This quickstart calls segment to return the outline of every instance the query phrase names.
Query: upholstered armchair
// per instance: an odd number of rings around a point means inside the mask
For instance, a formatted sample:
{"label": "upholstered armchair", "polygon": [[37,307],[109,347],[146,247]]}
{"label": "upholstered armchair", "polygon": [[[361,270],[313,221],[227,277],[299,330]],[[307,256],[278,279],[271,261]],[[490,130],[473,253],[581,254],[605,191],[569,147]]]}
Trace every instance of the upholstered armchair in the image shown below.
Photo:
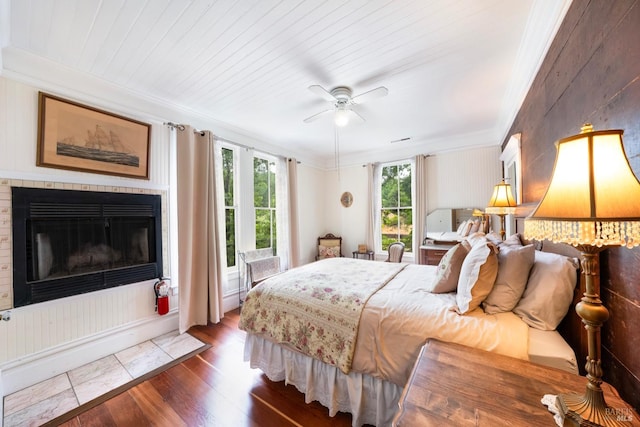
{"label": "upholstered armchair", "polygon": [[341,247],[342,239],[341,237],[335,236],[331,233],[327,233],[326,235],[318,238],[318,255],[316,256],[316,260],[335,257],[342,257]]}

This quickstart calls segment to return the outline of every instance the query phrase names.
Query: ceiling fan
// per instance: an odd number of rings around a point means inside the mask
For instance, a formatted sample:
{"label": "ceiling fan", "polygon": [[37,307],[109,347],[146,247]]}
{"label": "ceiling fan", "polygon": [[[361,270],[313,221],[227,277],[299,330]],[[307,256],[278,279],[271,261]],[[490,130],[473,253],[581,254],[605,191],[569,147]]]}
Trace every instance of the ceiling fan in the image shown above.
{"label": "ceiling fan", "polygon": [[362,122],[366,120],[356,111],[352,107],[376,98],[383,97],[388,94],[388,89],[382,86],[352,97],[352,91],[349,87],[343,86],[336,87],[328,91],[319,85],[311,85],[308,89],[325,100],[333,103],[333,107],[315,114],[303,120],[306,124],[312,122],[323,116],[333,112],[335,124],[340,127],[346,126],[352,117]]}

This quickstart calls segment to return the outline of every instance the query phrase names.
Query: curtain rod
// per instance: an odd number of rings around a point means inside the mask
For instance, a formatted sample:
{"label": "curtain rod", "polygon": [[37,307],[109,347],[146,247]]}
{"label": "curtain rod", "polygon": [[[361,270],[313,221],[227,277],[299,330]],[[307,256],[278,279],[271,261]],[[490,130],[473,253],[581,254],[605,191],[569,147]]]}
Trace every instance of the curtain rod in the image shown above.
{"label": "curtain rod", "polygon": [[[225,142],[248,150],[256,150],[253,146],[249,146],[221,137],[214,135],[214,140],[221,142]],[[165,122],[164,125],[168,126],[173,129],[177,129],[183,131],[186,129],[185,125],[177,123],[169,122]],[[277,157],[288,159],[288,157],[262,150],[257,150],[264,153],[272,156]],[[194,133],[198,133],[202,135],[204,134],[204,131],[199,130],[194,128]],[[297,161],[298,165],[301,161]]]}
{"label": "curtain rod", "polygon": [[[399,162],[405,160],[409,160],[413,157],[416,157],[414,156],[413,156],[409,158],[392,160],[381,162],[371,162],[371,164],[376,165],[382,163],[392,163]],[[426,158],[436,156],[433,154],[423,154],[422,156]],[[366,167],[367,165],[368,164],[363,164],[362,167]]]}

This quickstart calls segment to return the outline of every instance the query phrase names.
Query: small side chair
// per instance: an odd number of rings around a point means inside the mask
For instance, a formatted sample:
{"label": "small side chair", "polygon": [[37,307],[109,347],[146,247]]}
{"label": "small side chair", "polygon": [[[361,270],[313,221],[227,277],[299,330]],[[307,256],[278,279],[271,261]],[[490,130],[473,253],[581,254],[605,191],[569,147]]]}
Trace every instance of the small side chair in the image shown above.
{"label": "small side chair", "polygon": [[388,247],[388,257],[386,262],[393,262],[398,263],[402,262],[402,259],[405,247],[405,244],[401,242],[393,242]]}

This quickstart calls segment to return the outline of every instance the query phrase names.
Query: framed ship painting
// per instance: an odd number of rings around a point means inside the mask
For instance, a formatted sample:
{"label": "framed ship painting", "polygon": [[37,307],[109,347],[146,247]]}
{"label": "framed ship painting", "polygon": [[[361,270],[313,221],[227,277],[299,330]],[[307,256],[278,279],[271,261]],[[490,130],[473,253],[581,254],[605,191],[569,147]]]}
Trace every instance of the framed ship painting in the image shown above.
{"label": "framed ship painting", "polygon": [[145,179],[149,179],[150,125],[111,113],[44,93],[39,91],[39,118],[37,160],[36,165],[40,166]]}

